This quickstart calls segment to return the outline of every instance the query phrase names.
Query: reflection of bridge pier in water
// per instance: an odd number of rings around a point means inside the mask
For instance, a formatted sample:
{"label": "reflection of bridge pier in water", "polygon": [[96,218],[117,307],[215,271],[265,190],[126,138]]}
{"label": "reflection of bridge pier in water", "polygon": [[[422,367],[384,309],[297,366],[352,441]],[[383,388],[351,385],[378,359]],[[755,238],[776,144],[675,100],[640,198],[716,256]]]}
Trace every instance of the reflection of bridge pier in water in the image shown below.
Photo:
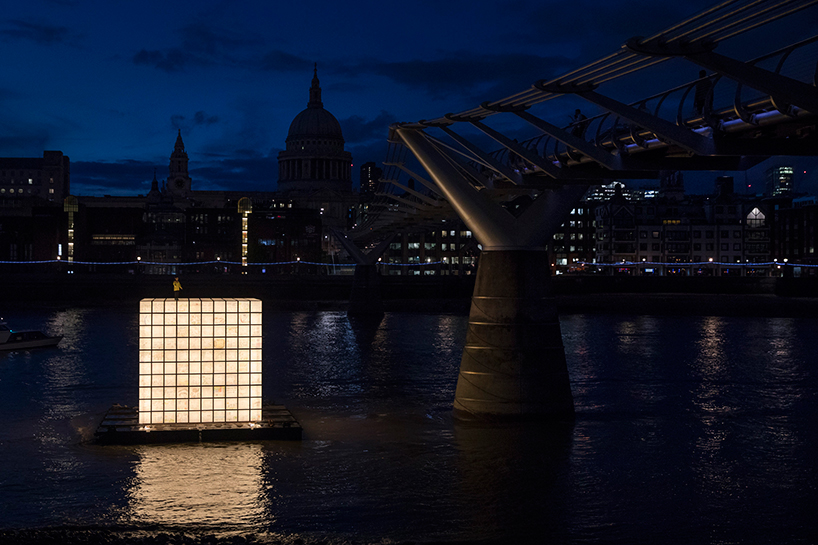
{"label": "reflection of bridge pier in water", "polygon": [[379,243],[376,247],[365,253],[343,234],[333,229],[332,233],[354,260],[356,264],[349,304],[348,315],[363,318],[369,317],[379,319],[384,314],[381,290],[380,274],[378,270],[378,263],[379,259],[393,238],[394,234]]}

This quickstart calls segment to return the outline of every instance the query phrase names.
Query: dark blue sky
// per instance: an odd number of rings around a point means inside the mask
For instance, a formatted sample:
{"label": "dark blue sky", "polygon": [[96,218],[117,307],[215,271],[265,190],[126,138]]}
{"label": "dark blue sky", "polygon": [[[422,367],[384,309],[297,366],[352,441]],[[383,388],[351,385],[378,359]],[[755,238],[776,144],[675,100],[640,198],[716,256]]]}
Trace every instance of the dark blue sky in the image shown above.
{"label": "dark blue sky", "polygon": [[[180,128],[188,151],[195,189],[275,189],[277,160],[292,118],[306,106],[313,65],[317,61],[325,107],[339,119],[355,163],[384,160],[389,123],[433,118],[521,91],[540,79],[556,76],[616,50],[628,37],[653,33],[712,4],[704,0],[669,1],[525,0],[498,2],[483,0],[348,1],[285,2],[252,0],[241,2],[209,0],[162,2],[147,0],[136,2],[35,0],[6,3],[0,15],[0,43],[5,64],[0,84],[0,157],[37,157],[46,149],[59,149],[72,158],[72,193],[89,195],[146,193],[155,169],[160,180],[167,176],[168,159]],[[548,117],[563,124],[575,104],[556,101]]]}

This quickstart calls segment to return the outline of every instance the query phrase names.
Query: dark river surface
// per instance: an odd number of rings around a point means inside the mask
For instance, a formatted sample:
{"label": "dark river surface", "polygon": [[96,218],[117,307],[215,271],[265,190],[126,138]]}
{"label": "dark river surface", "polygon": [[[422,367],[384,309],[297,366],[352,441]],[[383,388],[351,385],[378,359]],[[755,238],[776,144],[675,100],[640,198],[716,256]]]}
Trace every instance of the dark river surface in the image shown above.
{"label": "dark river surface", "polygon": [[0,354],[0,531],[19,529],[81,530],[113,535],[172,533],[211,534],[227,539],[238,534],[282,543],[677,543],[682,544],[817,543],[818,535],[818,318],[563,315],[562,329],[577,412],[575,424],[559,427],[530,424],[498,426],[461,424],[452,418],[451,407],[467,322],[466,316],[389,312],[376,327],[353,324],[342,311],[264,312],[264,399],[285,404],[305,427],[303,441],[112,447],[89,442],[104,412],[114,403],[137,404],[138,308],[0,308],[17,329],[34,328],[66,335],[59,348]]}

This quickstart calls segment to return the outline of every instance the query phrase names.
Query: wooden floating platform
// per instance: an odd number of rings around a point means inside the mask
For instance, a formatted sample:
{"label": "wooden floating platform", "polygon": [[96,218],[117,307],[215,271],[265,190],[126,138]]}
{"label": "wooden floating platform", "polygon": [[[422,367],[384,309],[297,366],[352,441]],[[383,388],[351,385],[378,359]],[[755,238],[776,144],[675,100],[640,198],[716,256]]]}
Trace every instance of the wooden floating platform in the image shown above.
{"label": "wooden floating platform", "polygon": [[270,405],[262,407],[262,420],[251,424],[245,423],[155,424],[147,425],[138,423],[138,408],[115,404],[109,409],[94,434],[96,443],[107,445],[125,445],[190,442],[243,441],[268,440],[302,440],[302,427],[286,407],[279,405]]}

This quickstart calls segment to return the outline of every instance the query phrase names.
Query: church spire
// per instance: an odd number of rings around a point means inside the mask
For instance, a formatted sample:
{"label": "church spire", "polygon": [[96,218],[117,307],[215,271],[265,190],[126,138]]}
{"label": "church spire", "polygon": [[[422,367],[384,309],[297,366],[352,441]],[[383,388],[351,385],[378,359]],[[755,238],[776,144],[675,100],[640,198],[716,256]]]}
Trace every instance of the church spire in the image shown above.
{"label": "church spire", "polygon": [[188,155],[184,149],[184,145],[181,134],[181,130],[179,130],[173,152],[170,157],[169,167],[168,188],[177,194],[189,191],[191,182],[188,169],[188,164],[189,160]]}
{"label": "church spire", "polygon": [[317,74],[317,63],[315,63],[314,68],[314,75],[311,83],[311,87],[309,93],[309,97],[308,108],[323,108],[323,104],[321,98],[321,89],[319,84],[319,80]]}

